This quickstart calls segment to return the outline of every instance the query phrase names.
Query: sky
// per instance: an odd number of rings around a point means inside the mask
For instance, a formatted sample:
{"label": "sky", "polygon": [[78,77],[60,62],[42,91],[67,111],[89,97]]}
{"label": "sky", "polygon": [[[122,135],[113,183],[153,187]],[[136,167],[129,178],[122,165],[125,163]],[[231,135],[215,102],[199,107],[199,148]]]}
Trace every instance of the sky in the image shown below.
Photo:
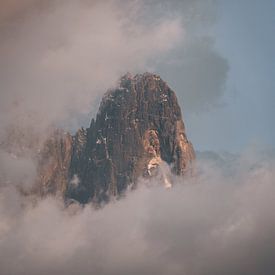
{"label": "sky", "polygon": [[91,118],[96,114],[99,101],[106,90],[114,86],[117,79],[126,72],[138,73],[147,71],[156,72],[175,90],[182,108],[188,136],[193,143],[196,150],[203,151],[207,150],[239,152],[244,148],[253,144],[274,148],[275,133],[272,120],[274,113],[274,34],[274,1],[226,1],[206,0],[162,1],[158,0],[142,1],[126,1],[122,0],[102,2],[98,1],[50,1],[32,0],[20,1],[3,1],[3,8],[0,14],[0,33],[1,37],[0,54],[3,66],[1,66],[1,125],[32,123],[37,128],[45,129],[49,125],[54,123],[69,130],[74,130],[82,126],[88,126]]}
{"label": "sky", "polygon": [[[231,140],[231,144],[229,149],[238,150],[250,143],[262,144],[268,146],[274,147],[275,135],[273,120],[275,109],[274,77],[275,73],[275,57],[274,53],[275,39],[273,34],[275,30],[275,19],[274,15],[275,1],[223,1],[220,8],[221,14],[218,23],[215,27],[214,34],[216,38],[216,46],[219,51],[228,61],[230,69],[229,70],[225,94],[227,96],[228,104],[224,109],[210,115],[208,119],[214,121],[224,134],[224,139]],[[215,144],[221,148],[223,147],[218,140],[212,137],[213,141],[211,147],[214,148]],[[223,121],[225,126],[226,127],[222,127]]]}
{"label": "sky", "polygon": [[[212,39],[213,48],[217,57],[224,58],[224,62],[214,68],[213,64],[218,64],[218,58],[209,59],[212,64],[212,71],[215,71],[214,75],[204,79],[200,75],[207,73],[207,70],[211,70],[211,65],[207,64],[204,65],[202,60],[197,61],[196,66],[203,66],[203,72],[196,71],[191,78],[193,82],[203,80],[201,84],[191,84],[186,86],[184,81],[189,81],[190,75],[187,80],[182,74],[186,73],[186,69],[181,67],[185,63],[184,56],[179,67],[182,72],[178,72],[176,77],[171,76],[168,72],[163,72],[171,79],[170,83],[175,86],[176,91],[183,94],[180,100],[186,120],[187,127],[190,138],[198,150],[207,150],[239,152],[244,147],[254,144],[275,148],[275,132],[273,121],[275,110],[274,76],[275,72],[274,58],[275,38],[273,34],[275,30],[274,14],[275,6],[275,1],[236,1],[217,1],[216,10],[216,17],[210,25],[200,26],[200,30],[195,31],[196,35],[206,36]],[[209,108],[205,111],[199,98],[208,103],[204,96],[213,95]],[[197,98],[193,99],[201,105],[189,108],[188,103],[193,102],[186,93],[197,94]],[[224,77],[222,85],[215,84],[213,79],[221,78]],[[205,84],[207,89],[212,89],[212,93],[204,89]],[[213,85],[207,86],[207,81],[211,81]],[[201,92],[196,92],[196,89],[201,89]],[[225,70],[225,63],[229,66]],[[180,88],[188,90],[183,92]],[[172,74],[175,68],[171,68]]]}

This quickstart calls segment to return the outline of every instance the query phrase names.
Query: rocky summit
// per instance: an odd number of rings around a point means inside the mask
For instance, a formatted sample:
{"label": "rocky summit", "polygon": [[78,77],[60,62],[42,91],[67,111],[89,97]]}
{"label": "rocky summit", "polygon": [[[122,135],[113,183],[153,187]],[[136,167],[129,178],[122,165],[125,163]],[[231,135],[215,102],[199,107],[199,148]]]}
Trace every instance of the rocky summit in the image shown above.
{"label": "rocky summit", "polygon": [[195,157],[193,147],[187,138],[180,108],[175,94],[163,80],[157,75],[148,73],[133,76],[129,74],[122,77],[117,88],[108,91],[102,99],[96,118],[91,121],[90,127],[86,129],[80,128],[74,136],[57,131],[46,141],[43,149],[40,154],[38,167],[39,175],[37,186],[41,195],[61,193],[65,199],[72,199],[81,203],[107,201],[112,197],[120,196],[127,188],[135,186],[140,177],[149,178],[158,176],[167,188],[172,186],[172,182],[167,171],[177,175],[186,175],[192,171],[191,164]]}

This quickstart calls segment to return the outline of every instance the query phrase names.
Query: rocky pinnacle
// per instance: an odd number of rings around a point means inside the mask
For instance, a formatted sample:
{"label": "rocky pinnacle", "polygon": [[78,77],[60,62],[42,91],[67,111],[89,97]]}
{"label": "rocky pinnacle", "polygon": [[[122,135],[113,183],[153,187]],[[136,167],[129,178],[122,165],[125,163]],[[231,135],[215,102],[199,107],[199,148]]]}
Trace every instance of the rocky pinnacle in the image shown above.
{"label": "rocky pinnacle", "polygon": [[39,190],[43,194],[60,192],[67,199],[73,199],[83,203],[91,201],[107,201],[112,197],[121,195],[128,188],[136,185],[139,178],[143,177],[149,179],[158,175],[165,187],[170,188],[173,184],[167,173],[167,168],[172,174],[183,176],[191,173],[192,169],[191,164],[195,157],[193,146],[187,138],[180,108],[175,94],[159,76],[151,73],[132,75],[128,74],[122,77],[117,88],[108,91],[102,99],[96,118],[91,121],[90,127],[86,129],[82,128],[73,136],[58,133],[46,143],[46,149],[41,153],[39,169]]}

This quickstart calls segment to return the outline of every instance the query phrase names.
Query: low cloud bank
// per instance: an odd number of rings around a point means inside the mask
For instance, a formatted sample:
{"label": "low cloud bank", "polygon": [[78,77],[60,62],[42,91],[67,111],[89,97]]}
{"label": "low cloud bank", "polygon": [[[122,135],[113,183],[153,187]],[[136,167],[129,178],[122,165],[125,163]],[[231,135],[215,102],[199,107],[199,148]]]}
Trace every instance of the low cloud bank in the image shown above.
{"label": "low cloud bank", "polygon": [[60,200],[53,198],[47,198],[38,202],[34,205],[20,195],[12,185],[1,186],[0,195],[0,274],[171,274],[206,275],[241,274],[272,274],[275,269],[274,261],[275,245],[275,220],[273,211],[275,207],[275,193],[274,176],[275,159],[273,153],[261,153],[248,150],[239,156],[226,154],[218,155],[210,152],[199,154],[196,178],[188,181],[177,178],[175,187],[166,191],[159,182],[152,182],[150,187],[141,181],[138,189],[130,192],[121,200],[111,203],[99,210],[95,210],[88,204],[84,209],[74,204],[66,209]]}

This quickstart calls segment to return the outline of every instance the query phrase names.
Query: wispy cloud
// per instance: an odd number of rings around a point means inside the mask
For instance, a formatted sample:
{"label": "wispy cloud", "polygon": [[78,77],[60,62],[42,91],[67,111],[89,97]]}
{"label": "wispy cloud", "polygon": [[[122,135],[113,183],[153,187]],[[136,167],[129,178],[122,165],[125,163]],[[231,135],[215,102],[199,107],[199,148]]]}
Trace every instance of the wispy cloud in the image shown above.
{"label": "wispy cloud", "polygon": [[[72,123],[77,114],[89,113],[96,99],[112,86],[121,75],[128,71],[144,71],[149,69],[154,59],[174,48],[182,41],[184,31],[180,18],[170,18],[162,17],[145,23],[140,18],[144,3],[140,1],[130,2],[116,1],[53,1],[46,5],[37,7],[38,1],[29,6],[18,7],[18,11],[28,11],[28,16],[22,17],[18,13],[19,23],[13,16],[9,18],[9,24],[3,25],[1,34],[0,53],[1,63],[6,65],[0,67],[1,95],[0,93],[1,125],[12,123],[23,125],[29,124],[42,129],[52,123],[68,121]],[[7,10],[11,13],[11,7],[6,5]]]}

